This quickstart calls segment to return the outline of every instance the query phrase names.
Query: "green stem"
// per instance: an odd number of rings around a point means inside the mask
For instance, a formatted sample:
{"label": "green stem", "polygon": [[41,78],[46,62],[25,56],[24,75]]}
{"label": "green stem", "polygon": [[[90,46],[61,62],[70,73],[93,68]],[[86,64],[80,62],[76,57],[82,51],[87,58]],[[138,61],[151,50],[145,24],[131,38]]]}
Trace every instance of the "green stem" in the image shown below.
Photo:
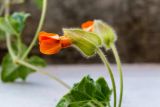
{"label": "green stem", "polygon": [[20,36],[17,36],[17,42],[18,52],[18,56],[19,58],[22,52],[22,48],[21,50],[22,47],[22,44]]}
{"label": "green stem", "polygon": [[111,69],[110,65],[107,59],[103,53],[99,48],[97,51],[97,52],[103,62],[108,70],[111,80],[113,89],[114,99],[114,107],[116,107],[117,98],[116,91],[116,86],[113,73]]}
{"label": "green stem", "polygon": [[47,5],[47,0],[43,0],[43,4],[41,16],[39,24],[37,30],[33,39],[31,43],[26,51],[23,55],[22,58],[22,60],[26,58],[31,50],[35,44],[38,37],[38,35],[40,31],[42,28],[44,21],[46,13]]}
{"label": "green stem", "polygon": [[[9,53],[14,61],[16,58],[16,57],[13,50],[11,46],[11,42],[10,35],[9,33],[6,33],[6,40],[7,46]],[[5,19],[8,20],[8,18],[10,11],[10,7],[9,9],[10,5],[10,0],[5,0]]]}
{"label": "green stem", "polygon": [[6,40],[7,46],[9,53],[11,56],[13,60],[13,62],[16,58],[16,57],[11,46],[11,41],[10,36],[7,32],[6,35]]}
{"label": "green stem", "polygon": [[27,67],[32,69],[42,74],[46,75],[52,79],[55,80],[61,84],[68,89],[70,89],[72,88],[63,81],[57,77],[50,74],[46,72],[42,71],[38,68],[37,67],[30,64],[22,60],[16,60],[16,63],[20,64]]}
{"label": "green stem", "polygon": [[122,67],[119,55],[118,56],[118,52],[115,45],[112,45],[111,47],[114,54],[115,59],[117,64],[118,72],[119,70],[120,80],[120,91],[119,102],[118,107],[121,107],[122,103],[123,93],[123,76]]}

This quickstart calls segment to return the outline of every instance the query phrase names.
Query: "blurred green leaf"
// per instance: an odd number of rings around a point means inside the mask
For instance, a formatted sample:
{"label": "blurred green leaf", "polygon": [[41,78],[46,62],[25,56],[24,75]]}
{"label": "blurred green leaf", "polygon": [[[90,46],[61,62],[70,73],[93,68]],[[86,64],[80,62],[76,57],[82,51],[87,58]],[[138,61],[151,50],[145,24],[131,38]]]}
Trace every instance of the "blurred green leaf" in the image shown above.
{"label": "blurred green leaf", "polygon": [[16,13],[14,13],[6,19],[4,17],[0,17],[0,29],[5,32],[8,33],[12,34],[13,35],[18,35],[23,31],[25,24],[26,20],[30,14],[21,12],[18,13],[17,11]]}
{"label": "blurred green leaf", "polygon": [[17,79],[20,78],[24,80],[28,75],[29,74],[33,72],[33,70],[23,66],[21,66],[17,64],[13,63],[11,56],[8,54],[3,58],[2,65],[2,67],[1,78],[3,82],[13,82]]}
{"label": "blurred green leaf", "polygon": [[82,54],[88,57],[94,55],[96,53],[97,47],[100,47],[101,45],[101,40],[98,35],[97,35],[94,33],[84,31],[80,29],[64,29],[63,32],[64,30],[64,35],[67,36],[72,39],[73,43],[74,46],[79,50],[81,50],[79,51],[83,53]]}
{"label": "blurred green leaf", "polygon": [[108,48],[112,47],[111,46],[111,44],[112,44],[117,40],[117,36],[113,28],[104,22],[100,20],[95,20],[94,23],[94,32],[101,37],[102,40],[105,47],[106,46]]}
{"label": "blurred green leaf", "polygon": [[10,21],[16,21],[11,23],[14,23],[12,25],[16,30],[16,31],[20,33],[21,32],[22,32],[25,26],[26,19],[31,15],[28,13],[20,12],[16,12],[12,14],[11,18],[12,20],[12,18],[15,19]]}
{"label": "blurred green leaf", "polygon": [[0,17],[0,30],[4,31],[5,33],[9,33],[14,35],[18,34],[17,33],[10,24],[10,21],[5,19],[4,17]]}
{"label": "blurred green leaf", "polygon": [[[3,57],[2,66],[1,78],[3,82],[14,82],[15,80],[21,78],[19,79],[25,80],[28,75],[34,72],[35,72],[35,71],[27,67],[17,64],[13,62],[11,57],[8,53],[7,55]],[[44,60],[38,57],[38,56],[34,56],[26,60],[27,62],[33,64],[31,65],[40,66],[44,67],[46,65]]]}
{"label": "blurred green leaf", "polygon": [[108,86],[107,83],[103,77],[101,77],[96,81],[95,81],[88,76],[85,77],[71,89],[69,93],[64,96],[63,97],[59,102],[56,107],[110,107],[110,103],[111,91]]}
{"label": "blurred green leaf", "polygon": [[33,0],[33,1],[38,8],[41,9],[42,9],[43,1],[44,0]]}

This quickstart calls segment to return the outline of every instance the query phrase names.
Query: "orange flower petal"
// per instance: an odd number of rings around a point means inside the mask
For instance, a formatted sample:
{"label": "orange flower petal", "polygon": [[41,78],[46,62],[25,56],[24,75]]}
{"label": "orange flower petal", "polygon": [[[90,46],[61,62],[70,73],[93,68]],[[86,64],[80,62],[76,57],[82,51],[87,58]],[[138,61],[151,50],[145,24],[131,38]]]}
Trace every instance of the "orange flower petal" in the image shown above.
{"label": "orange flower petal", "polygon": [[60,39],[61,44],[62,48],[66,48],[70,46],[71,46],[72,42],[71,39],[65,36],[61,36]]}
{"label": "orange flower petal", "polygon": [[42,53],[50,55],[51,54],[55,54],[57,53],[61,50],[62,46],[61,48],[60,38],[58,34],[48,33],[44,32],[40,32],[39,34],[39,38],[40,52],[42,52]]}
{"label": "orange flower petal", "polygon": [[88,22],[84,22],[81,26],[82,29],[88,31],[92,32],[93,30],[93,26],[94,22],[92,21],[86,21]]}
{"label": "orange flower petal", "polygon": [[54,54],[58,53],[61,49],[62,48],[59,40],[55,40],[49,39],[48,40],[44,40],[40,42],[40,52],[42,52],[44,54],[51,55],[49,54]]}
{"label": "orange flower petal", "polygon": [[39,33],[39,41],[40,41],[51,38],[57,40],[59,40],[60,39],[58,34],[50,33],[48,33],[43,31]]}

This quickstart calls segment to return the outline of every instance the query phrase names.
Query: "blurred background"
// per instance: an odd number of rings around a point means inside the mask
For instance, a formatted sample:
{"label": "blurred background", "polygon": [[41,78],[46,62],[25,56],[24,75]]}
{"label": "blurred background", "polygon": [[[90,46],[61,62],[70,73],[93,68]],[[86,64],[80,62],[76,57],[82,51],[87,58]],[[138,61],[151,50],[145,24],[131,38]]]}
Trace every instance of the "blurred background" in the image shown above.
{"label": "blurred background", "polygon": [[[113,26],[117,32],[118,36],[117,46],[123,63],[144,63],[148,62],[152,63],[156,63],[160,62],[160,19],[159,21],[160,15],[160,0],[49,0],[48,9],[45,24],[43,30],[49,32],[53,32],[57,33],[62,34],[62,27],[79,27],[84,21],[96,19],[101,19],[105,21]],[[56,55],[47,56],[40,53],[38,49],[38,44],[33,50],[31,54],[37,54],[46,59],[50,63],[62,63],[66,64],[77,63],[100,63],[100,59],[96,56],[87,60],[76,50],[72,48],[65,49]],[[39,20],[40,14],[40,10],[33,4],[33,0],[26,0],[25,4],[20,5],[16,5],[12,6],[12,11],[16,10],[30,12],[33,15],[29,19],[25,30],[23,33],[23,40],[27,45],[31,41],[36,29]],[[5,41],[0,41],[0,62],[7,51],[5,45]],[[112,63],[114,60],[111,52],[108,52],[109,59]]]}

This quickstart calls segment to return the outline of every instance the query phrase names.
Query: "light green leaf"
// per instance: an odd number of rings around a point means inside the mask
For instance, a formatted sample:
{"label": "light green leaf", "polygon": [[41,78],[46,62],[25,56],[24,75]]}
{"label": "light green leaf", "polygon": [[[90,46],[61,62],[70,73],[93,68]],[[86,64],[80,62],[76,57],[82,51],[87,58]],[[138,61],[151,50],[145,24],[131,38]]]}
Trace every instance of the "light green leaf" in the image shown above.
{"label": "light green leaf", "polygon": [[84,31],[80,29],[63,29],[65,37],[66,36],[67,36],[72,39],[73,45],[79,50],[81,50],[79,51],[83,53],[82,54],[88,57],[89,57],[95,54],[97,49],[97,48],[101,46],[101,39],[94,33]]}
{"label": "light green leaf", "polygon": [[[15,35],[17,35],[17,33],[12,26],[11,24],[10,26],[10,22],[8,18],[7,21],[4,17],[0,17],[0,30],[4,31],[5,33],[9,33]],[[13,24],[13,21],[12,22]]]}
{"label": "light green leaf", "polygon": [[102,77],[101,77],[96,81],[95,81],[88,76],[85,77],[71,89],[69,93],[64,96],[59,102],[56,107],[110,107],[110,103],[111,91],[108,86],[104,78]]}
{"label": "light green leaf", "polygon": [[106,46],[108,48],[110,48],[112,44],[115,44],[113,43],[117,40],[117,36],[113,28],[104,22],[100,20],[95,20],[94,23],[94,32],[101,37],[102,40],[105,47]]}

